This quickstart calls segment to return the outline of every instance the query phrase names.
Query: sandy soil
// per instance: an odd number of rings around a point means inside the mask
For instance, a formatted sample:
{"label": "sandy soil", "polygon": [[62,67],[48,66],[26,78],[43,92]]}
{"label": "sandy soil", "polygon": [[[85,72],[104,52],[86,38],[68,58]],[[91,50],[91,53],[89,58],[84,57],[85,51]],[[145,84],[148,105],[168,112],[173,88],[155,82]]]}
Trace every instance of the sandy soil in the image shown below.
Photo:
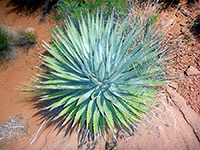
{"label": "sandy soil", "polygon": [[6,7],[9,1],[0,1],[0,23],[7,25],[12,29],[20,28],[25,30],[29,28],[33,28],[38,36],[37,43],[34,47],[29,49],[29,50],[22,48],[13,61],[7,62],[0,66],[0,120],[0,124],[3,124],[9,117],[13,117],[17,114],[21,114],[30,118],[30,135],[37,131],[39,122],[37,122],[37,118],[32,117],[36,112],[36,110],[32,109],[32,104],[28,103],[29,96],[22,92],[24,84],[30,84],[32,76],[39,71],[34,66],[41,66],[41,61],[38,56],[39,53],[45,52],[45,50],[42,46],[42,40],[47,41],[47,43],[50,39],[50,35],[48,31],[53,28],[55,24],[48,20],[48,23],[38,24],[38,19],[39,21],[41,11],[36,12],[31,15],[27,16],[23,14],[18,14],[10,11],[15,7]]}
{"label": "sandy soil", "polygon": [[[6,7],[9,0],[6,1],[0,1],[0,22],[10,26],[12,28],[20,28],[24,29],[31,28],[35,29],[38,36],[37,43],[34,47],[28,50],[22,48],[14,60],[5,64],[0,67],[0,124],[4,123],[8,117],[12,117],[19,113],[29,117],[30,129],[29,135],[26,139],[19,143],[9,143],[5,145],[4,149],[75,149],[77,146],[75,133],[71,138],[63,139],[62,133],[56,137],[56,133],[49,129],[44,132],[40,132],[38,139],[35,142],[33,146],[29,144],[40,125],[40,122],[37,117],[32,117],[36,112],[38,110],[32,109],[32,105],[28,102],[29,96],[22,93],[23,84],[29,84],[32,76],[39,71],[34,66],[41,66],[41,61],[38,56],[38,53],[43,53],[46,51],[42,46],[42,40],[49,42],[50,36],[49,32],[56,23],[49,19],[47,23],[37,24],[40,17],[40,10],[32,14],[33,15],[17,14],[12,11],[13,6]],[[165,102],[167,104],[161,106],[162,109],[167,110],[165,113],[159,112],[160,121],[156,120],[153,121],[149,128],[142,127],[141,132],[145,135],[146,139],[142,136],[138,135],[128,142],[121,141],[118,145],[118,149],[149,149],[149,147],[141,144],[145,139],[146,145],[150,144],[155,149],[162,149],[162,143],[165,147],[166,150],[169,146],[173,149],[187,149],[187,147],[194,150],[199,148],[199,142],[196,138],[190,126],[184,120],[183,116],[173,104]],[[186,38],[181,39],[182,45],[183,45],[177,52],[176,60],[172,67],[172,71],[175,71],[174,75],[180,77],[185,80],[178,80],[172,83],[171,86],[177,92],[185,99],[187,103],[192,109],[190,110],[196,116],[196,112],[200,114],[200,58],[200,44],[197,38],[194,38],[191,33],[186,33],[192,38],[188,39]],[[185,6],[185,1],[181,1],[181,8],[189,15],[186,16],[179,10],[176,15],[176,19],[177,23],[170,33],[179,35],[186,31],[184,30],[188,25],[187,21],[192,22],[196,15],[200,13],[200,2],[196,3],[195,6],[189,8]],[[105,142],[101,141],[98,149],[105,149]],[[171,8],[168,13],[174,13],[176,9]],[[186,128],[188,133],[182,133]],[[163,136],[155,136],[155,134],[160,134]],[[171,126],[171,130],[166,126]],[[136,145],[132,145],[134,140]],[[159,124],[161,121],[160,125],[155,126],[155,124]],[[158,141],[153,144],[154,140]],[[169,143],[173,143],[171,147]],[[68,143],[65,146],[64,143]]]}

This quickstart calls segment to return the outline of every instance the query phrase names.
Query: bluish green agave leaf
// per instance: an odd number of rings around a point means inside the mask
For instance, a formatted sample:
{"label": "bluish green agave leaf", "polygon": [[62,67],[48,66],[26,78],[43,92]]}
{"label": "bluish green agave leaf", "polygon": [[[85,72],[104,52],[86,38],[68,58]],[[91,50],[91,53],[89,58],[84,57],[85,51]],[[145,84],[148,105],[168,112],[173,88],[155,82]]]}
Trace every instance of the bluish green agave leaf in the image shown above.
{"label": "bluish green agave leaf", "polygon": [[[114,32],[116,35],[119,28],[119,21],[117,20],[115,24],[114,30],[111,32]],[[118,40],[120,39],[115,39]],[[118,38],[117,36],[116,38]]]}
{"label": "bluish green agave leaf", "polygon": [[116,124],[119,129],[121,129],[121,126],[118,118],[113,107],[116,107],[114,106],[109,102],[107,104],[109,109],[111,110],[113,118],[114,123]]}
{"label": "bluish green agave leaf", "polygon": [[75,107],[69,114],[63,123],[63,125],[64,125],[70,121],[72,121],[73,118],[74,120],[75,115],[76,115],[79,108],[77,107]]}
{"label": "bluish green agave leaf", "polygon": [[108,75],[112,75],[117,69],[116,70],[117,66],[117,61],[120,54],[120,49],[121,49],[123,44],[123,40],[119,41],[119,43],[115,42],[115,43],[119,45],[116,46],[116,52],[115,57],[112,56],[112,52],[110,50],[109,56],[110,58],[108,59],[111,59],[111,63],[109,63],[110,67],[109,66],[110,71],[109,72],[110,74]]}
{"label": "bluish green agave leaf", "polygon": [[127,29],[129,21],[130,21],[130,17],[129,19],[125,19],[120,27],[117,31],[118,38],[117,36],[118,40],[121,40],[124,33]]}
{"label": "bluish green agave leaf", "polygon": [[110,39],[111,31],[112,33],[113,23],[114,17],[114,13],[112,13],[112,14],[109,18],[105,28],[105,32],[107,36],[108,41]]}
{"label": "bluish green agave leaf", "polygon": [[100,63],[97,51],[97,36],[98,38],[97,33],[95,26],[97,25],[95,25],[94,16],[90,17],[88,16],[89,17],[87,18],[92,18],[90,23],[89,20],[91,19],[88,19],[89,37],[90,37],[90,64],[92,69],[95,74],[96,74],[99,64]]}
{"label": "bluish green agave leaf", "polygon": [[58,33],[54,31],[55,35],[57,36],[60,41],[60,43],[55,36],[53,36],[54,38],[57,43],[56,45],[60,45],[58,46],[62,48],[60,50],[64,56],[69,60],[69,63],[71,63],[75,66],[77,67],[77,66],[76,62],[80,61],[80,57],[77,55],[76,51],[77,50],[73,48],[73,45],[68,38],[67,34],[66,36],[65,33],[59,28],[57,28],[59,34],[56,34]]}
{"label": "bluish green agave leaf", "polygon": [[[98,53],[99,61],[102,62],[104,58],[103,58],[105,54],[104,53],[104,49],[106,49],[102,46],[103,45],[99,43],[98,46],[98,50],[97,48]],[[99,41],[102,43],[103,43],[103,41]],[[100,40],[101,40],[101,39],[100,38]]]}
{"label": "bluish green agave leaf", "polygon": [[147,61],[149,57],[149,59],[155,58],[155,56],[157,56],[160,52],[159,51],[155,53],[154,50],[157,50],[158,45],[156,42],[156,44],[150,47],[148,47],[141,51],[137,54],[137,58],[135,55],[135,59],[134,62],[136,62],[140,60],[145,61]]}
{"label": "bluish green agave leaf", "polygon": [[[127,52],[128,48],[130,48],[131,44],[132,44],[133,40],[137,34],[139,32],[137,31],[136,33],[137,28],[139,24],[139,22],[130,32],[128,36],[126,37],[124,42],[123,43],[122,47],[119,49],[118,50],[118,57],[116,57],[115,63],[119,64],[119,63]],[[134,49],[131,53],[135,52],[134,53],[138,51],[138,49]]]}
{"label": "bluish green agave leaf", "polygon": [[62,84],[60,85],[65,84],[69,81],[57,80],[50,80],[46,81],[41,81],[40,83],[44,85],[57,84],[55,85]]}
{"label": "bluish green agave leaf", "polygon": [[79,25],[82,37],[83,45],[81,45],[85,48],[83,49],[84,51],[85,56],[89,59],[90,46],[88,45],[90,45],[89,40],[89,31],[86,24],[85,20],[82,15],[82,24],[79,23]]}
{"label": "bluish green agave leaf", "polygon": [[93,118],[93,126],[94,130],[93,128],[94,132],[94,136],[95,135],[99,132],[99,125],[98,127],[99,123],[99,119],[100,113],[97,107],[95,107]]}
{"label": "bluish green agave leaf", "polygon": [[96,102],[97,105],[99,110],[100,111],[102,116],[104,116],[104,112],[103,105],[105,99],[103,99],[101,95],[100,93],[97,97]]}
{"label": "bluish green agave leaf", "polygon": [[[90,134],[95,131],[92,130],[94,129],[93,125],[94,119],[93,121],[93,116],[92,116],[88,125],[90,133]],[[94,133],[93,135],[95,136]],[[94,108],[95,110],[95,107]],[[94,115],[94,112],[93,113]]]}
{"label": "bluish green agave leaf", "polygon": [[47,100],[56,98],[66,95],[66,90],[61,90],[63,91],[59,91],[52,94],[52,93],[42,98],[41,100]]}
{"label": "bluish green agave leaf", "polygon": [[[69,61],[61,54],[63,53],[61,53],[57,50],[55,46],[50,46],[50,45],[46,43],[44,44],[48,46],[46,47],[43,45],[53,57],[54,57],[58,60],[67,65],[69,64],[67,62]],[[60,50],[59,46],[58,49]]]}
{"label": "bluish green agave leaf", "polygon": [[90,90],[81,96],[78,101],[77,104],[79,104],[83,102],[89,98],[90,98],[92,94],[94,91],[94,89],[92,89]]}
{"label": "bluish green agave leaf", "polygon": [[72,96],[73,95],[68,95],[70,96],[66,96],[59,101],[56,102],[49,106],[55,108],[65,104]]}
{"label": "bluish green agave leaf", "polygon": [[[134,83],[136,81],[140,80],[149,79],[154,77],[158,74],[162,73],[164,69],[165,68],[161,67],[158,66],[154,68],[148,68],[144,67],[147,66],[147,67],[153,63],[147,63],[149,64],[144,64],[140,67],[139,65],[138,68],[134,68],[131,70],[127,72],[123,73],[122,74],[119,78],[118,77],[117,83]],[[125,82],[122,82],[123,81]]]}
{"label": "bluish green agave leaf", "polygon": [[95,104],[94,106],[95,102],[96,101],[92,100],[90,101],[89,102],[87,108],[87,126],[88,126],[90,122],[94,111],[94,108]]}
{"label": "bluish green agave leaf", "polygon": [[136,101],[135,98],[136,100],[137,96],[132,94],[128,92],[129,93],[125,93],[122,91],[112,91],[111,93],[116,96],[120,98],[125,101],[129,100],[139,103],[143,102],[143,100],[141,97],[139,100],[139,97]]}
{"label": "bluish green agave leaf", "polygon": [[78,126],[79,129],[84,125],[86,121],[86,117],[87,111],[84,111],[81,116],[81,117],[79,124],[79,128]]}
{"label": "bluish green agave leaf", "polygon": [[83,102],[83,103],[79,105],[78,111],[77,111],[75,116],[73,125],[71,126],[73,127],[81,117],[84,112],[86,111],[87,107],[87,101]]}
{"label": "bluish green agave leaf", "polygon": [[97,76],[98,67],[99,69],[100,61],[98,55],[97,49],[95,49],[94,54],[94,60],[93,64],[94,64],[95,73]]}
{"label": "bluish green agave leaf", "polygon": [[[129,101],[127,101],[127,104],[131,104],[129,105],[127,105],[133,114],[134,114],[138,117],[143,118],[142,112],[137,110],[140,110],[138,109],[134,109],[136,108],[131,105],[132,103],[129,103]],[[133,118],[138,122],[139,122],[139,119]]]}
{"label": "bluish green agave leaf", "polygon": [[[146,94],[143,96],[141,96],[141,98],[147,101],[154,102],[158,102],[156,103],[160,102],[154,98],[151,97],[152,93],[151,95]],[[154,92],[154,94],[153,97],[155,94]],[[147,95],[147,96],[146,97],[146,95]]]}
{"label": "bluish green agave leaf", "polygon": [[162,72],[166,69],[162,64],[166,53],[160,45],[160,34],[155,30],[149,31],[144,28],[145,24],[140,17],[136,17],[130,29],[129,23],[129,19],[125,19],[121,25],[116,20],[116,24],[114,11],[108,20],[104,20],[104,15],[98,11],[95,17],[88,13],[87,18],[82,17],[79,23],[75,25],[70,19],[65,21],[65,28],[58,27],[52,35],[54,39],[52,45],[46,44],[45,48],[48,50],[52,57],[41,55],[45,66],[42,70],[47,74],[38,75],[41,79],[36,86],[37,90],[41,90],[43,97],[41,95],[41,100],[45,100],[48,104],[44,109],[49,111],[49,116],[58,121],[62,121],[62,127],[67,126],[68,130],[77,127],[79,136],[82,133],[81,143],[85,142],[86,137],[95,139],[100,135],[105,136],[105,129],[110,131],[114,137],[117,128],[122,131],[130,133],[134,133],[134,125],[140,122],[144,114],[149,114],[149,110],[152,106],[148,102],[155,102],[156,94],[160,91],[155,88],[163,85],[164,76]]}
{"label": "bluish green agave leaf", "polygon": [[116,72],[112,74],[112,75],[108,78],[114,82],[115,80],[119,78],[120,74],[121,73],[125,71],[126,68],[127,70],[127,66],[128,68],[131,63],[131,60],[132,53],[136,53],[138,51],[142,48],[142,44],[139,44],[131,53],[131,54],[130,54],[126,57],[121,60],[120,65],[119,62],[116,62],[115,64]]}
{"label": "bluish green agave leaf", "polygon": [[92,89],[93,90],[89,89],[77,89],[79,90],[75,90],[77,91],[71,94],[72,96],[69,101],[67,101],[65,106],[66,106],[75,101],[77,102],[76,106],[77,105],[81,104],[81,102],[79,102],[80,100],[85,99],[85,101],[84,102],[90,99],[86,98],[86,96],[89,96],[87,94],[92,92],[94,90]]}
{"label": "bluish green agave leaf", "polygon": [[60,86],[64,85],[77,86],[85,85],[86,86],[90,85],[93,86],[91,85],[96,86],[94,84],[90,84],[92,83],[88,81],[79,82],[81,81],[68,80],[64,81],[60,79],[58,80],[54,79],[56,80],[43,81],[39,83],[41,83],[41,85],[62,85]]}
{"label": "bluish green agave leaf", "polygon": [[[158,101],[154,98],[159,97],[155,94],[159,92],[157,91],[153,91],[153,90],[152,88],[152,92],[150,88],[137,88],[137,89],[130,91],[133,95],[136,95],[139,99],[139,97],[145,101],[158,102]],[[140,89],[142,90],[138,92],[137,90],[139,90]]]}
{"label": "bluish green agave leaf", "polygon": [[147,86],[145,87],[150,86],[160,86],[164,84],[162,81],[148,80],[139,80],[137,81],[133,82],[135,83],[127,84],[121,84],[120,83],[119,88],[126,89],[128,89],[136,87]]}
{"label": "bluish green agave leaf", "polygon": [[104,116],[106,120],[108,126],[110,130],[113,134],[115,133],[114,128],[114,123],[112,113],[110,109],[108,108],[109,102],[110,101],[104,101],[103,105],[104,111],[105,116],[104,114]]}
{"label": "bluish green agave leaf", "polygon": [[101,129],[103,135],[104,135],[105,129],[105,127],[104,116],[100,115],[99,121],[99,125]]}
{"label": "bluish green agave leaf", "polygon": [[62,73],[64,74],[59,73],[55,73],[53,72],[51,73],[58,77],[65,79],[65,80],[78,81],[86,82],[90,80],[89,79],[78,76],[72,73],[66,72]]}
{"label": "bluish green agave leaf", "polygon": [[[147,110],[146,107],[142,107],[144,106],[146,106],[150,108],[154,107],[145,102],[146,100],[147,102],[147,99],[143,99],[143,96],[131,95],[131,97],[128,95],[127,97],[126,94],[118,93],[119,94],[115,93],[115,95],[116,95],[122,99],[124,103],[129,103],[132,107],[137,109],[140,110],[144,108],[145,112],[149,113],[147,112],[149,111],[145,111]],[[141,112],[140,111],[136,111],[136,110],[131,108],[131,107],[128,106],[130,105],[125,105],[129,108],[127,109],[131,109],[131,113],[132,112],[137,116],[142,117],[141,114]],[[131,105],[134,104],[133,106]]]}
{"label": "bluish green agave leaf", "polygon": [[111,57],[114,62],[115,56],[116,58],[116,53],[119,48],[118,48],[120,44],[120,41],[116,40],[117,38],[117,36],[115,32],[112,32],[111,35],[110,40],[110,44],[109,42],[110,46],[110,52],[112,57]]}
{"label": "bluish green agave leaf", "polygon": [[[144,106],[146,104],[139,102],[129,101],[125,101],[127,102],[134,108],[137,110],[139,110],[139,111],[144,113],[149,114],[149,113],[148,109]],[[137,122],[140,122],[138,121],[140,120],[136,119]],[[135,119],[135,118],[134,117],[134,119]]]}
{"label": "bluish green agave leaf", "polygon": [[[149,62],[145,64],[143,64],[135,68],[130,71],[122,73],[121,75],[117,77],[115,83],[121,84],[122,83],[134,83],[135,81],[146,79],[152,79],[157,76],[161,74],[162,74],[162,70],[158,70],[161,68],[159,66],[155,66],[155,68],[151,66],[153,62]],[[151,68],[147,68],[147,67],[151,67],[153,68],[151,72]],[[125,82],[122,82],[123,81]]]}
{"label": "bluish green agave leaf", "polygon": [[[138,115],[132,111],[134,109],[132,109],[126,104],[127,98],[127,97],[119,95],[119,94],[112,92],[113,93],[109,92],[105,92],[105,94],[104,94],[109,100],[113,101],[112,103],[121,111],[125,114],[127,115],[127,116],[130,120],[139,122],[139,120],[133,115],[132,114]],[[114,102],[113,99],[116,101],[118,102]],[[140,117],[140,114],[139,115]]]}
{"label": "bluish green agave leaf", "polygon": [[[80,51],[80,54],[81,60],[83,64],[82,66],[81,64],[81,68],[85,68],[90,74],[92,74],[90,64],[89,59],[87,55],[88,54],[86,54],[83,52],[82,51],[84,50]],[[80,43],[83,45],[82,42],[83,43],[81,39],[79,42]],[[85,49],[84,46],[82,46],[82,49]],[[86,51],[87,50],[85,50],[85,51]]]}
{"label": "bluish green agave leaf", "polygon": [[77,102],[73,102],[72,104],[67,106],[59,113],[58,117],[64,116],[63,115],[68,113],[75,107],[76,103]]}
{"label": "bluish green agave leaf", "polygon": [[114,106],[115,104],[115,108],[116,107],[122,112],[129,118],[132,118],[131,113],[127,108],[126,109],[122,103],[122,101],[118,98],[117,100],[117,97],[113,96],[115,95],[110,92],[104,92],[104,96],[105,96],[107,100],[111,101]]}
{"label": "bluish green agave leaf", "polygon": [[147,101],[158,102],[154,99],[150,97],[157,97],[155,96],[156,90],[152,89],[152,91],[150,88],[146,88],[142,87],[144,88],[136,88],[132,89],[127,93],[126,94],[124,90],[119,90],[121,89],[116,90],[117,94],[116,95],[120,97],[120,96],[124,97],[122,96],[125,95],[127,100],[130,100],[136,102],[142,102]]}
{"label": "bluish green agave leaf", "polygon": [[[67,39],[67,37],[61,37],[55,30],[53,35],[52,33],[52,37],[54,38],[53,43],[55,44],[51,46],[49,45],[47,46],[51,49],[49,51],[52,55],[60,61],[61,61],[66,64],[69,65],[66,63],[73,64],[76,68],[77,69],[81,69],[77,65],[78,60],[74,58],[73,59],[74,55],[72,48],[73,49],[70,44],[70,43]],[[60,33],[61,35],[64,33]],[[66,49],[68,50],[66,53]],[[55,54],[57,57],[54,56]],[[61,60],[59,59],[62,58]],[[59,33],[59,30],[58,31]]]}
{"label": "bluish green agave leaf", "polygon": [[43,85],[45,86],[40,86],[41,89],[52,89],[59,90],[72,89],[90,89],[90,87],[83,86],[81,85],[82,86],[77,86],[63,85]]}
{"label": "bluish green agave leaf", "polygon": [[[96,33],[95,26],[94,16],[91,17],[88,13],[88,22],[89,36],[91,46],[90,49],[90,59],[92,59],[95,46],[96,37]],[[90,65],[94,65],[93,62],[94,61],[90,61],[93,63]]]}
{"label": "bluish green agave leaf", "polygon": [[[82,57],[79,55],[81,55],[79,51],[76,50],[80,48],[78,46],[74,46],[74,45],[76,41],[76,37],[72,38],[74,39],[70,39],[72,42],[72,46],[73,44],[74,48],[72,48],[68,45],[70,44],[65,44],[65,41],[61,38],[58,39],[62,41],[60,42],[56,39],[55,38],[56,42],[53,43],[62,51],[64,51],[63,48],[64,50],[64,46],[68,49],[70,50],[70,48],[73,53],[73,57],[74,56],[77,63],[78,63],[77,66],[80,66],[79,69],[82,67],[86,68],[85,67],[85,64],[82,63]],[[61,37],[58,35],[57,33],[57,37]],[[64,44],[63,46],[60,44]],[[68,34],[70,34],[69,31]],[[67,57],[66,54],[65,56]],[[74,51],[76,52],[73,52]]]}
{"label": "bluish green agave leaf", "polygon": [[146,62],[156,60],[158,60],[155,64],[160,64],[162,63],[157,59],[160,59],[160,57],[157,57],[162,53],[158,51],[154,51],[156,52],[151,52],[147,54],[147,55],[143,57],[143,61]]}
{"label": "bluish green agave leaf", "polygon": [[[126,98],[125,101],[123,98],[123,100],[118,97],[116,99],[119,101],[120,105],[120,107],[118,107],[121,111],[122,112],[123,112],[125,116],[126,114],[127,119],[128,117],[127,121],[129,120],[133,121],[131,122],[133,123],[129,122],[132,126],[135,121],[138,122],[140,122],[138,118],[136,118],[136,114],[132,111],[127,103],[127,102]],[[139,110],[141,109],[139,108],[140,109],[137,108],[141,105],[135,105],[137,106],[133,107]],[[143,112],[148,114],[148,111],[143,111]],[[124,112],[124,110],[125,109],[128,111]],[[143,107],[141,107],[145,109],[147,108]],[[126,113],[129,112],[129,114]],[[139,103],[134,103],[137,104]],[[123,111],[122,109],[123,107]]]}
{"label": "bluish green agave leaf", "polygon": [[[63,42],[61,37],[60,39],[62,42],[63,44],[64,42],[64,46],[71,51],[72,56],[74,56],[79,65],[83,68],[83,67],[88,69],[88,71],[90,71],[87,60],[86,59],[84,55],[83,51],[80,50],[81,45],[79,44],[82,42],[80,38],[77,38],[80,36],[78,35],[77,34],[78,37],[74,37],[72,36],[75,31],[75,33],[79,32],[74,30],[77,30],[75,29],[74,29],[73,25],[72,27],[74,31],[73,33],[68,32],[70,31],[66,32],[70,35],[67,36],[70,37],[71,45],[73,46],[72,48],[69,44],[65,44],[64,39]],[[57,35],[58,37],[60,36],[58,35]],[[78,46],[77,44],[78,42]]]}
{"label": "bluish green agave leaf", "polygon": [[[119,79],[117,83],[119,84],[123,84],[134,83],[136,81],[141,80],[145,80],[145,79],[147,80],[156,75],[154,74],[139,74],[142,72],[137,72],[137,69],[133,69],[133,70],[123,73],[118,79]],[[147,73],[147,68],[146,71]],[[125,82],[122,82],[123,81]]]}
{"label": "bluish green agave leaf", "polygon": [[117,68],[121,71],[119,73],[123,72],[124,70],[125,72],[125,68],[126,70],[128,66],[132,64],[134,59],[133,56],[140,51],[141,51],[143,44],[139,44],[138,46],[131,51],[128,55],[129,56],[124,57],[121,59],[120,59],[115,63],[119,64],[120,63],[119,67]]}
{"label": "bluish green agave leaf", "polygon": [[[63,63],[58,61],[59,60],[46,56],[42,56],[41,58],[46,62],[49,64],[58,66],[60,69],[61,65],[64,69],[67,69],[66,64]],[[71,70],[70,69],[70,71],[71,71]]]}
{"label": "bluish green agave leaf", "polygon": [[[78,65],[76,64],[74,64],[76,63],[72,61],[74,60],[72,60],[65,54],[63,57],[67,58],[66,59],[65,63],[63,63],[65,66],[65,68],[70,68],[71,70],[69,71],[74,72],[81,74],[83,73],[79,71],[81,70],[80,69]],[[60,59],[55,59],[58,60]],[[60,51],[62,51],[61,49]],[[51,64],[53,64],[52,62]]]}
{"label": "bluish green agave leaf", "polygon": [[66,70],[65,69],[55,64],[54,65],[46,64],[48,63],[44,63],[42,64],[53,70],[53,72],[58,72],[62,73]]}
{"label": "bluish green agave leaf", "polygon": [[105,66],[104,61],[102,61],[99,67],[98,71],[98,75],[99,81],[103,81],[105,74]]}
{"label": "bluish green agave leaf", "polygon": [[106,51],[108,51],[106,55],[107,55],[106,62],[106,68],[105,73],[106,77],[109,76],[111,69],[111,57],[112,53],[113,52],[109,51],[109,44],[107,43],[106,47]]}
{"label": "bluish green agave leaf", "polygon": [[82,70],[89,80],[93,83],[97,85],[98,85],[99,82],[98,81],[94,76],[93,74],[89,74],[83,67]]}
{"label": "bluish green agave leaf", "polygon": [[99,35],[99,29],[100,25],[99,16],[99,10],[97,10],[97,12],[95,24],[96,26],[95,27],[97,35],[98,38]]}
{"label": "bluish green agave leaf", "polygon": [[[115,107],[112,108],[115,110],[116,117],[117,116],[119,121],[128,129],[130,130],[129,124],[128,126],[126,119],[126,116],[123,115],[121,111],[119,111],[119,109]],[[123,129],[122,130],[123,132]]]}
{"label": "bluish green agave leaf", "polygon": [[[43,80],[52,80],[56,79],[57,81],[58,77],[53,76],[55,75],[50,74],[46,74],[40,75],[42,74],[35,74]],[[51,70],[51,69],[50,68],[50,70]],[[45,69],[45,71],[46,71],[46,70]]]}

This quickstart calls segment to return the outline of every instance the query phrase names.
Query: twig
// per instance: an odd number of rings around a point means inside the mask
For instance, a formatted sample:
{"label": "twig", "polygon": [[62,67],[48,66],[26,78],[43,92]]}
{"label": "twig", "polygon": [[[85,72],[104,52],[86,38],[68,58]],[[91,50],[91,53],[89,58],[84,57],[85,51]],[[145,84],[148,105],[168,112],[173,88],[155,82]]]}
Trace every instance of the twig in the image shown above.
{"label": "twig", "polygon": [[41,129],[45,123],[47,119],[45,119],[36,133],[34,137],[34,139],[29,143],[31,144],[35,141],[38,134]]}
{"label": "twig", "polygon": [[46,15],[48,11],[49,7],[49,3],[53,1],[51,0],[46,0],[44,9],[43,10],[43,11],[38,23],[39,25],[42,21],[44,17],[45,24],[46,22]]}

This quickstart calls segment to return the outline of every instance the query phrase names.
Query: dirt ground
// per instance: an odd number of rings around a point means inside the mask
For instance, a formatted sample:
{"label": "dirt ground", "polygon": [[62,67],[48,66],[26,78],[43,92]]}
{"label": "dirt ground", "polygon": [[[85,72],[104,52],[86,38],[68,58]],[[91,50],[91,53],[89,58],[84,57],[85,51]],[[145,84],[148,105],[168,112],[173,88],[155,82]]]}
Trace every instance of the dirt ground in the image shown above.
{"label": "dirt ground", "polygon": [[[194,23],[197,16],[200,15],[200,4],[199,2],[194,5],[191,5],[189,8],[186,4],[186,1],[181,1],[179,6],[179,10],[176,12],[175,17],[176,24],[175,25],[169,32],[169,36],[171,33],[171,35],[175,34],[178,36],[176,37],[181,36],[181,38],[176,42],[179,42],[179,46],[175,53],[175,57],[172,62],[171,67],[172,75],[180,79],[174,81],[174,83],[170,86],[173,86],[178,92],[187,102],[187,104],[199,114],[200,114],[200,30],[199,26],[197,30],[195,33],[194,32],[190,32],[191,25]],[[171,13],[175,11],[175,9],[170,7],[169,12],[170,13]],[[199,33],[195,34],[197,31],[198,32]]]}
{"label": "dirt ground", "polygon": [[[174,14],[176,25],[169,31],[169,35],[183,36],[178,42],[181,43],[177,50],[170,70],[174,77],[178,77],[180,79],[173,80],[169,86],[170,90],[166,90],[172,100],[169,102],[165,100],[159,109],[164,109],[164,113],[160,110],[158,113],[159,120],[152,119],[152,123],[147,125],[146,127],[141,127],[141,136],[140,133],[127,141],[122,141],[117,144],[117,149],[150,149],[148,144],[152,146],[151,149],[189,149],[195,150],[200,148],[199,141],[200,129],[197,123],[199,121],[200,109],[200,38],[188,31],[188,27],[194,21],[196,16],[200,14],[200,2],[196,2],[193,6],[187,7],[185,0],[181,0],[178,11],[174,6],[168,9],[168,14]],[[38,138],[33,145],[29,144],[35,134],[40,126],[40,122],[37,117],[32,116],[37,112],[27,100],[31,97],[22,93],[23,85],[31,83],[31,77],[39,71],[35,66],[40,66],[42,63],[38,56],[39,52],[44,54],[45,50],[42,46],[42,40],[47,42],[50,41],[50,36],[49,31],[57,24],[49,18],[46,23],[37,24],[41,14],[39,10],[31,14],[27,15],[22,12],[16,13],[13,6],[7,6],[9,0],[0,1],[0,24],[8,25],[11,29],[20,28],[24,29],[31,28],[35,30],[38,37],[37,42],[34,47],[28,50],[21,48],[15,59],[11,62],[7,62],[0,67],[0,125],[6,122],[7,118],[15,116],[17,114],[22,114],[29,118],[30,129],[29,133],[22,142],[15,141],[6,144],[2,149],[30,149],[76,149],[77,146],[75,133],[71,138],[63,139],[62,133],[55,137],[56,133],[50,129],[43,131],[41,131]],[[100,141],[96,149],[105,149],[105,142]],[[176,103],[176,99],[172,102],[174,97],[182,100],[188,105],[181,105],[179,100]],[[190,119],[192,114],[194,119]],[[114,146],[115,148],[116,144],[111,142]],[[112,147],[106,149],[112,149]]]}

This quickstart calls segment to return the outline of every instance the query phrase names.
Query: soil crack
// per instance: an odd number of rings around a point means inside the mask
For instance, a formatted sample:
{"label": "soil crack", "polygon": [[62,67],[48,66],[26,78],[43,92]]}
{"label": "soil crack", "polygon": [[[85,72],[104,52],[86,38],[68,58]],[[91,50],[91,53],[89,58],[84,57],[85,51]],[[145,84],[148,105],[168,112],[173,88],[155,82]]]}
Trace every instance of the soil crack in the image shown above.
{"label": "soil crack", "polygon": [[190,124],[190,120],[189,122],[185,114],[178,105],[176,101],[175,102],[174,97],[173,99],[171,93],[167,90],[165,91],[168,93],[169,97],[179,111],[182,115],[187,124],[191,127],[195,136],[200,143],[200,138],[198,133],[191,123]]}

